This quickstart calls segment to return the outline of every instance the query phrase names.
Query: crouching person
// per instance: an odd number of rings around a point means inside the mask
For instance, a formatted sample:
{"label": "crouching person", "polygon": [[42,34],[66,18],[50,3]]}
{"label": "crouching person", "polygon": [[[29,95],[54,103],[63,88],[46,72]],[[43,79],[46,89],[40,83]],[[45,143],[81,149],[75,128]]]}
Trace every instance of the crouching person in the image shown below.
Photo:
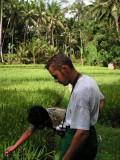
{"label": "crouching person", "polygon": [[44,129],[45,127],[50,128],[54,131],[56,131],[56,127],[62,122],[65,116],[66,111],[65,109],[55,108],[48,108],[46,109],[41,106],[33,106],[29,109],[28,114],[28,121],[30,124],[29,128],[25,131],[15,144],[13,146],[9,146],[5,151],[5,155],[7,156],[24,142],[31,136],[34,132],[35,131],[39,129]]}

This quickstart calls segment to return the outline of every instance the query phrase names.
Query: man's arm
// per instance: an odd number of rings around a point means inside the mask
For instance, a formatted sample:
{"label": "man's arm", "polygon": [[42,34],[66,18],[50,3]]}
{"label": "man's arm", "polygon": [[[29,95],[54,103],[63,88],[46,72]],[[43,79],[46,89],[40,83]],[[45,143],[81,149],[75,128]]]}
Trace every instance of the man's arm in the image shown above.
{"label": "man's arm", "polygon": [[74,158],[76,155],[77,151],[82,149],[85,143],[85,141],[89,135],[89,131],[87,130],[83,130],[77,129],[76,133],[75,134],[71,144],[68,150],[62,160],[70,160],[74,159]]}
{"label": "man's arm", "polygon": [[5,150],[5,154],[6,156],[10,154],[10,152],[14,150],[19,146],[25,141],[26,141],[33,132],[31,132],[28,130],[26,130],[19,139],[14,145],[9,147]]}
{"label": "man's arm", "polygon": [[104,99],[100,101],[100,113],[104,105],[105,101],[105,99]]}

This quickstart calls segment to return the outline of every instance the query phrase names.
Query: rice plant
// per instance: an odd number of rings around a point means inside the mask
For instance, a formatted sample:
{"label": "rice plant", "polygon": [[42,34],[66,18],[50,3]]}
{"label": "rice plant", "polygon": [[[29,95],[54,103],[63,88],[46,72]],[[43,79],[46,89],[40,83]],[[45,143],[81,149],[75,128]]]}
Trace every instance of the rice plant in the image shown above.
{"label": "rice plant", "polygon": [[[54,154],[59,152],[60,148],[60,138],[55,135],[55,139],[53,140],[53,144],[48,143],[51,137],[52,132],[46,129],[42,131],[37,131],[31,136],[29,140],[16,149],[9,157],[5,157],[5,149],[9,146],[13,145],[18,139],[24,131],[28,128],[27,115],[28,109],[33,105],[41,105],[46,108],[51,107],[59,107],[66,108],[68,101],[70,93],[68,87],[65,87],[59,84],[55,84],[53,79],[47,70],[44,69],[44,65],[0,65],[0,159],[3,160],[40,160],[49,159],[54,156]],[[119,128],[114,129],[111,127],[118,127],[120,123],[119,119],[120,115],[120,70],[115,70],[111,71],[107,68],[101,67],[94,67],[82,66],[76,65],[77,70],[82,74],[88,75],[94,78],[98,84],[100,89],[104,95],[106,99],[105,106],[99,119],[99,125],[96,126],[98,130],[98,139],[100,144],[99,153],[96,160],[118,160],[120,157],[119,148],[120,132]],[[111,138],[109,135],[109,139],[107,139],[109,131],[112,136]],[[110,146],[114,146],[115,148],[113,151]],[[107,127],[103,126],[103,124],[109,126]],[[101,143],[101,138],[102,140],[103,143]]]}

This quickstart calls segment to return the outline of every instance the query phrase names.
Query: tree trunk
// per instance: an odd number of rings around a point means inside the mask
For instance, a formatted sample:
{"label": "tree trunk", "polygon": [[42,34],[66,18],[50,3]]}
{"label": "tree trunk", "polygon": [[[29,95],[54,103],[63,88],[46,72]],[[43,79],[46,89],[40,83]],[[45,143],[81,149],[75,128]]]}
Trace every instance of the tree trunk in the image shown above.
{"label": "tree trunk", "polygon": [[41,37],[41,31],[40,30],[41,22],[39,20],[38,24],[39,28],[38,29],[38,39],[42,38]]}
{"label": "tree trunk", "polygon": [[1,62],[5,62],[3,61],[2,50],[2,12],[3,8],[2,7],[3,7],[3,3],[2,0],[1,1],[1,16],[0,19],[1,17],[0,22],[0,50]]}
{"label": "tree trunk", "polygon": [[[80,39],[81,52],[81,60],[83,66],[83,51],[82,38],[82,32],[80,27]],[[80,13],[78,17],[79,25],[80,26],[81,18]]]}
{"label": "tree trunk", "polygon": [[112,9],[112,14],[114,18],[116,26],[116,30],[118,35],[119,42],[120,41],[119,28],[118,16],[117,9],[118,11],[117,7],[117,3],[116,5],[115,3]]}
{"label": "tree trunk", "polygon": [[69,36],[70,48],[70,60],[71,58],[71,32],[69,32]]}
{"label": "tree trunk", "polygon": [[5,33],[3,39],[3,43],[1,44],[4,44],[4,42],[6,35],[8,27],[10,23],[10,19],[11,21],[10,17],[8,20],[7,27],[5,31]]}
{"label": "tree trunk", "polygon": [[68,55],[67,48],[67,35],[65,33],[65,55],[69,56]]}
{"label": "tree trunk", "polygon": [[81,60],[83,66],[83,51],[82,38],[82,33],[80,28],[80,35],[81,47]]}
{"label": "tree trunk", "polygon": [[35,58],[35,54],[33,52],[33,61],[34,65],[36,62]]}
{"label": "tree trunk", "polygon": [[58,49],[58,39],[57,30],[56,33],[56,46]]}
{"label": "tree trunk", "polygon": [[115,19],[116,25],[116,29],[118,34],[118,38],[120,42],[119,28],[118,17],[116,17]]}
{"label": "tree trunk", "polygon": [[58,42],[58,53],[60,53],[59,43],[59,39]]}
{"label": "tree trunk", "polygon": [[24,45],[23,46],[25,52],[25,45],[26,41],[27,29],[28,23],[26,21],[26,26],[24,36]]}
{"label": "tree trunk", "polygon": [[12,31],[12,36],[11,49],[11,53],[13,56],[13,45],[14,33],[14,25]]}
{"label": "tree trunk", "polygon": [[52,29],[52,44],[54,48],[54,39],[53,30],[53,26]]}
{"label": "tree trunk", "polygon": [[56,32],[56,41],[57,53],[59,53],[59,41],[58,37],[59,37],[57,33],[57,29]]}

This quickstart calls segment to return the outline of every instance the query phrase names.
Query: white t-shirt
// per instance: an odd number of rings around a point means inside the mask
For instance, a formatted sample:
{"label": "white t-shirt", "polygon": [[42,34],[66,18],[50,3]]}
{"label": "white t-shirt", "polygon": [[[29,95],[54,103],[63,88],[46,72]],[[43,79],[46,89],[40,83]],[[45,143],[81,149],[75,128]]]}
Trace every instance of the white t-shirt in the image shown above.
{"label": "white t-shirt", "polygon": [[74,129],[78,129],[89,130],[91,125],[92,127],[97,121],[99,113],[100,101],[104,99],[104,97],[102,93],[100,91],[97,84],[96,83],[92,78],[88,76],[84,75],[80,78],[79,78],[75,86],[70,98],[67,109],[66,118],[64,125],[66,126],[70,126],[70,128]]}

